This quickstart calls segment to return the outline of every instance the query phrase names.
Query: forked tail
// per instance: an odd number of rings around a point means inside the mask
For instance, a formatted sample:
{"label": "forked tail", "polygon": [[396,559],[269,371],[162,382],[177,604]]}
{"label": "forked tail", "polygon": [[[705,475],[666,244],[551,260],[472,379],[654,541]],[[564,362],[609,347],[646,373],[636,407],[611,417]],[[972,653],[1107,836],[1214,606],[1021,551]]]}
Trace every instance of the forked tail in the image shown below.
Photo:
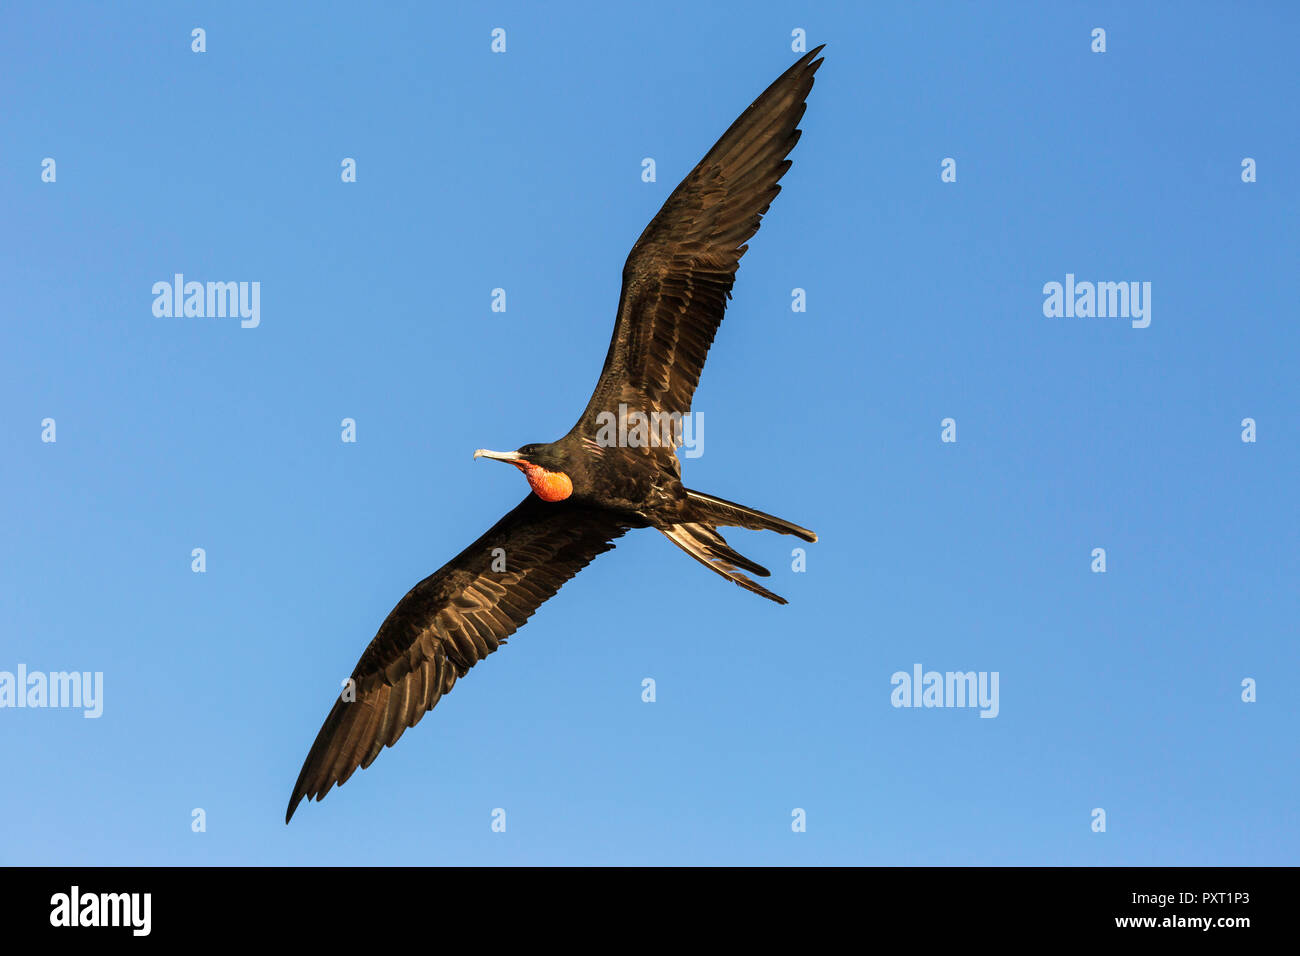
{"label": "forked tail", "polygon": [[745,589],[780,604],[788,603],[785,599],[761,586],[745,575],[742,570],[764,577],[771,576],[767,569],[735,551],[716,530],[717,526],[731,526],[754,530],[770,530],[799,537],[813,543],[818,539],[814,532],[760,511],[722,499],[688,489],[687,493],[696,520],[660,528],[661,532],[671,541],[702,564]]}
{"label": "forked tail", "polygon": [[695,506],[695,512],[701,520],[714,525],[739,527],[752,530],[770,530],[799,537],[806,541],[814,542],[818,540],[817,535],[810,530],[757,510],[693,490],[687,489],[688,500]]}

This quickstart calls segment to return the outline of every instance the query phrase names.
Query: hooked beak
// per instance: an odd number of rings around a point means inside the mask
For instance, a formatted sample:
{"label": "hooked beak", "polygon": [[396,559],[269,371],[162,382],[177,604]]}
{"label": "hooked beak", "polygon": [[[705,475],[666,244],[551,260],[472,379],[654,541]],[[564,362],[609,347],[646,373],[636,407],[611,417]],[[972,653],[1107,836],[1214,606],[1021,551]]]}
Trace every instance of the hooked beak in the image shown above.
{"label": "hooked beak", "polygon": [[483,449],[477,449],[473,456],[476,460],[481,457],[514,463],[526,461],[521,454],[515,451],[507,452],[500,452]]}

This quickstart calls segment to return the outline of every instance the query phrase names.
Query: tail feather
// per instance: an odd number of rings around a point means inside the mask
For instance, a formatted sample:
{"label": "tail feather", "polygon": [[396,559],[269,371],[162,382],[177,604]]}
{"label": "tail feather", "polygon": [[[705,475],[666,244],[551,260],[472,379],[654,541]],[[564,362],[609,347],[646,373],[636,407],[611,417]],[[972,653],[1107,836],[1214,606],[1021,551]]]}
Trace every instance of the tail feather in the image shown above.
{"label": "tail feather", "polygon": [[768,570],[730,548],[720,534],[711,526],[700,523],[683,523],[660,528],[661,532],[672,542],[705,566],[743,588],[780,604],[788,604],[786,600],[758,584],[737,569],[742,568],[763,577],[771,575]]}
{"label": "tail feather", "polygon": [[695,506],[694,510],[699,519],[713,525],[740,527],[751,530],[769,530],[799,537],[806,541],[814,542],[818,540],[816,533],[787,521],[748,507],[710,495],[687,489],[688,500]]}

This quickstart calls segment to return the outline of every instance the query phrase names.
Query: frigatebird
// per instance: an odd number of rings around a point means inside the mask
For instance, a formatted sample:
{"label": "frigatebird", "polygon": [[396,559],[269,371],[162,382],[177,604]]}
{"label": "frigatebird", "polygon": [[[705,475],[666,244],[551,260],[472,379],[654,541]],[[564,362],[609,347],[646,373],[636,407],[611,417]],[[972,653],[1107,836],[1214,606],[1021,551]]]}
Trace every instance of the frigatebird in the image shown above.
{"label": "frigatebird", "polygon": [[555,443],[526,445],[512,452],[475,451],[474,456],[504,461],[521,470],[532,490],[525,499],[459,555],[411,589],[384,620],[319,731],[294,786],[285,817],[288,823],[303,797],[320,799],[394,743],[445,695],[468,670],[501,645],[568,580],[631,528],[653,527],[706,567],[749,591],[784,605],[786,601],[742,573],[769,576],[768,570],[733,550],[716,529],[721,526],[774,531],[816,542],[814,532],[763,512],[684,487],[676,450],[705,359],[724,314],[740,259],[780,187],[820,60],[821,45],[801,58],[746,109],[669,197],[635,243],[625,263],[615,329],[599,380],[585,411],[569,433]]}

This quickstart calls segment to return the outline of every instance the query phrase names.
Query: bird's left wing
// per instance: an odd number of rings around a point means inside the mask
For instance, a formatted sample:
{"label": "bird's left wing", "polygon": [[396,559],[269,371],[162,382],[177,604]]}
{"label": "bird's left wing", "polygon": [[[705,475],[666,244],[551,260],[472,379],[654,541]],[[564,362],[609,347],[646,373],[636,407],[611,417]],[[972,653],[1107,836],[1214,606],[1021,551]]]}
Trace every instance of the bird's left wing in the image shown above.
{"label": "bird's left wing", "polygon": [[625,263],[617,319],[601,376],[575,431],[588,436],[597,434],[603,416],[626,407],[640,412],[687,415],[712,341],[722,320],[741,258],[780,187],[779,181],[792,163],[786,158],[800,138],[799,124],[821,60],[821,45],[805,54],[752,103],[675,189],[635,243]]}
{"label": "bird's left wing", "polygon": [[346,782],[358,767],[368,767],[384,746],[391,746],[447,693],[467,670],[495,650],[568,580],[599,554],[610,549],[629,526],[610,513],[569,502],[545,503],[532,494],[453,560],[410,590],[389,614],[352,673],[352,688],[345,688],[318,733],[295,784],[286,813],[287,823],[303,797],[322,799],[332,786]]}

